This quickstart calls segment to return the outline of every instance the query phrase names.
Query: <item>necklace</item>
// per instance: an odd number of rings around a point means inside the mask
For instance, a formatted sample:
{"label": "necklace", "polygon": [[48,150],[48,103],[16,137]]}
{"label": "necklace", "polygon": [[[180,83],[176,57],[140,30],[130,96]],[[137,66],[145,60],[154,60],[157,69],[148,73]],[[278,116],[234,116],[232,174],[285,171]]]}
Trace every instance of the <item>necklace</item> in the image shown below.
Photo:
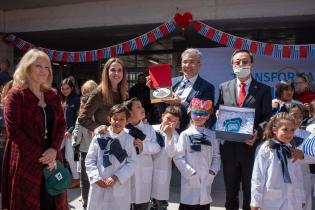
{"label": "necklace", "polygon": [[48,134],[47,125],[47,121],[46,112],[44,107],[42,107],[42,108],[44,115],[44,120],[45,132],[44,137],[46,141],[47,138],[47,132]]}

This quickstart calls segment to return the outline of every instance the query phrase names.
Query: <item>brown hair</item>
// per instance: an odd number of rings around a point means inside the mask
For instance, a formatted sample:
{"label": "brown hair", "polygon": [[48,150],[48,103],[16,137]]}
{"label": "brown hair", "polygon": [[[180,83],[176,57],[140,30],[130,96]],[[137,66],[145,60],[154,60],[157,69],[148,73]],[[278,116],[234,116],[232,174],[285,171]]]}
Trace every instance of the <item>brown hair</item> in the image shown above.
{"label": "brown hair", "polygon": [[125,103],[121,103],[121,104],[114,105],[110,110],[108,115],[110,118],[115,114],[124,112],[126,114],[126,118],[128,118],[130,116],[129,112],[124,104]]}
{"label": "brown hair", "polygon": [[293,92],[294,90],[294,85],[292,81],[287,80],[284,80],[280,81],[280,82],[276,88],[275,95],[276,98],[280,100],[281,100],[282,95],[284,90],[289,90],[289,88],[292,88]]}
{"label": "brown hair", "polygon": [[123,70],[123,76],[122,80],[118,85],[118,90],[120,94],[122,100],[126,100],[127,96],[127,84],[126,71],[125,66],[122,60],[118,58],[110,58],[105,64],[102,73],[101,78],[101,82],[99,86],[98,85],[98,90],[100,90],[102,94],[103,98],[103,100],[106,104],[113,105],[114,101],[113,103],[112,87],[109,78],[109,72],[110,66],[114,63],[118,63],[122,66]]}
{"label": "brown hair", "polygon": [[174,116],[179,118],[180,120],[182,116],[182,112],[180,107],[179,106],[171,105],[172,106],[168,106],[165,110],[163,114],[167,114],[168,113]]}
{"label": "brown hair", "polygon": [[275,115],[271,117],[265,128],[264,133],[264,138],[265,140],[269,140],[275,137],[275,135],[273,131],[274,128],[278,129],[283,124],[281,123],[284,119],[285,120],[291,121],[295,126],[295,120],[293,116],[288,113],[282,112],[280,112]]}

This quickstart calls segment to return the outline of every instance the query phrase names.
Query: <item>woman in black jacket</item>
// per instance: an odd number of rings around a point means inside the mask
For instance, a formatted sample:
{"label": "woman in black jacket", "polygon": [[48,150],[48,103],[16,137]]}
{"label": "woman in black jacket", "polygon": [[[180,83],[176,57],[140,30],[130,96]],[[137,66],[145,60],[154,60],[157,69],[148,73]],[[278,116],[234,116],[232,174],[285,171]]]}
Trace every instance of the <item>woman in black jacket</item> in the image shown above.
{"label": "woman in black jacket", "polygon": [[80,105],[80,100],[79,96],[75,93],[75,87],[71,79],[67,78],[62,81],[61,85],[62,101],[62,105],[66,122],[66,131],[64,136],[65,156],[66,159],[70,166],[71,171],[72,173],[73,179],[70,185],[70,188],[79,187],[79,174],[77,170],[77,162],[78,160],[75,161],[74,156],[74,149],[72,146],[72,140],[71,136],[74,129],[76,120],[78,116],[78,113]]}

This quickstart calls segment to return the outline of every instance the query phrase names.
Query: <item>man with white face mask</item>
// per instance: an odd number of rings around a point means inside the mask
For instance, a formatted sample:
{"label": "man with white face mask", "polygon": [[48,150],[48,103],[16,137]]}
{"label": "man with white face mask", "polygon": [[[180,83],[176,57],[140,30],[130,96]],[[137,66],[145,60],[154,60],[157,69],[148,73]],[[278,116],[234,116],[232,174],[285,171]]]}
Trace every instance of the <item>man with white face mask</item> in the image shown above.
{"label": "man with white face mask", "polygon": [[248,139],[245,143],[226,141],[222,141],[221,148],[221,154],[223,167],[223,171],[226,191],[226,201],[225,206],[227,210],[239,210],[239,200],[238,196],[240,183],[242,183],[243,199],[243,210],[250,210],[250,198],[252,167],[253,169],[255,149],[262,136],[262,130],[259,125],[264,122],[269,120],[272,112],[271,101],[271,88],[255,80],[251,74],[253,67],[253,57],[249,51],[245,50],[237,50],[232,54],[231,61],[233,71],[236,76],[235,79],[220,84],[219,89],[219,97],[217,107],[221,104],[227,106],[255,108],[255,117],[254,126],[255,130],[253,139]]}

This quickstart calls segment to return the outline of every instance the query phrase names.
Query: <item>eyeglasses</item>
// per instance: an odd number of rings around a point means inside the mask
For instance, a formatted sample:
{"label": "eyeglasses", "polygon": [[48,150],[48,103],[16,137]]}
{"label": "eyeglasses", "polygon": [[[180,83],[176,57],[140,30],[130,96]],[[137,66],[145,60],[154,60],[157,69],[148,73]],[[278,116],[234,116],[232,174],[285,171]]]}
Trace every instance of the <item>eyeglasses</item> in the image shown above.
{"label": "eyeglasses", "polygon": [[233,61],[233,65],[237,65],[238,66],[242,64],[242,65],[246,65],[250,63],[250,61],[248,60],[235,60],[237,61]]}
{"label": "eyeglasses", "polygon": [[306,82],[294,82],[294,85],[298,85],[303,84]]}

